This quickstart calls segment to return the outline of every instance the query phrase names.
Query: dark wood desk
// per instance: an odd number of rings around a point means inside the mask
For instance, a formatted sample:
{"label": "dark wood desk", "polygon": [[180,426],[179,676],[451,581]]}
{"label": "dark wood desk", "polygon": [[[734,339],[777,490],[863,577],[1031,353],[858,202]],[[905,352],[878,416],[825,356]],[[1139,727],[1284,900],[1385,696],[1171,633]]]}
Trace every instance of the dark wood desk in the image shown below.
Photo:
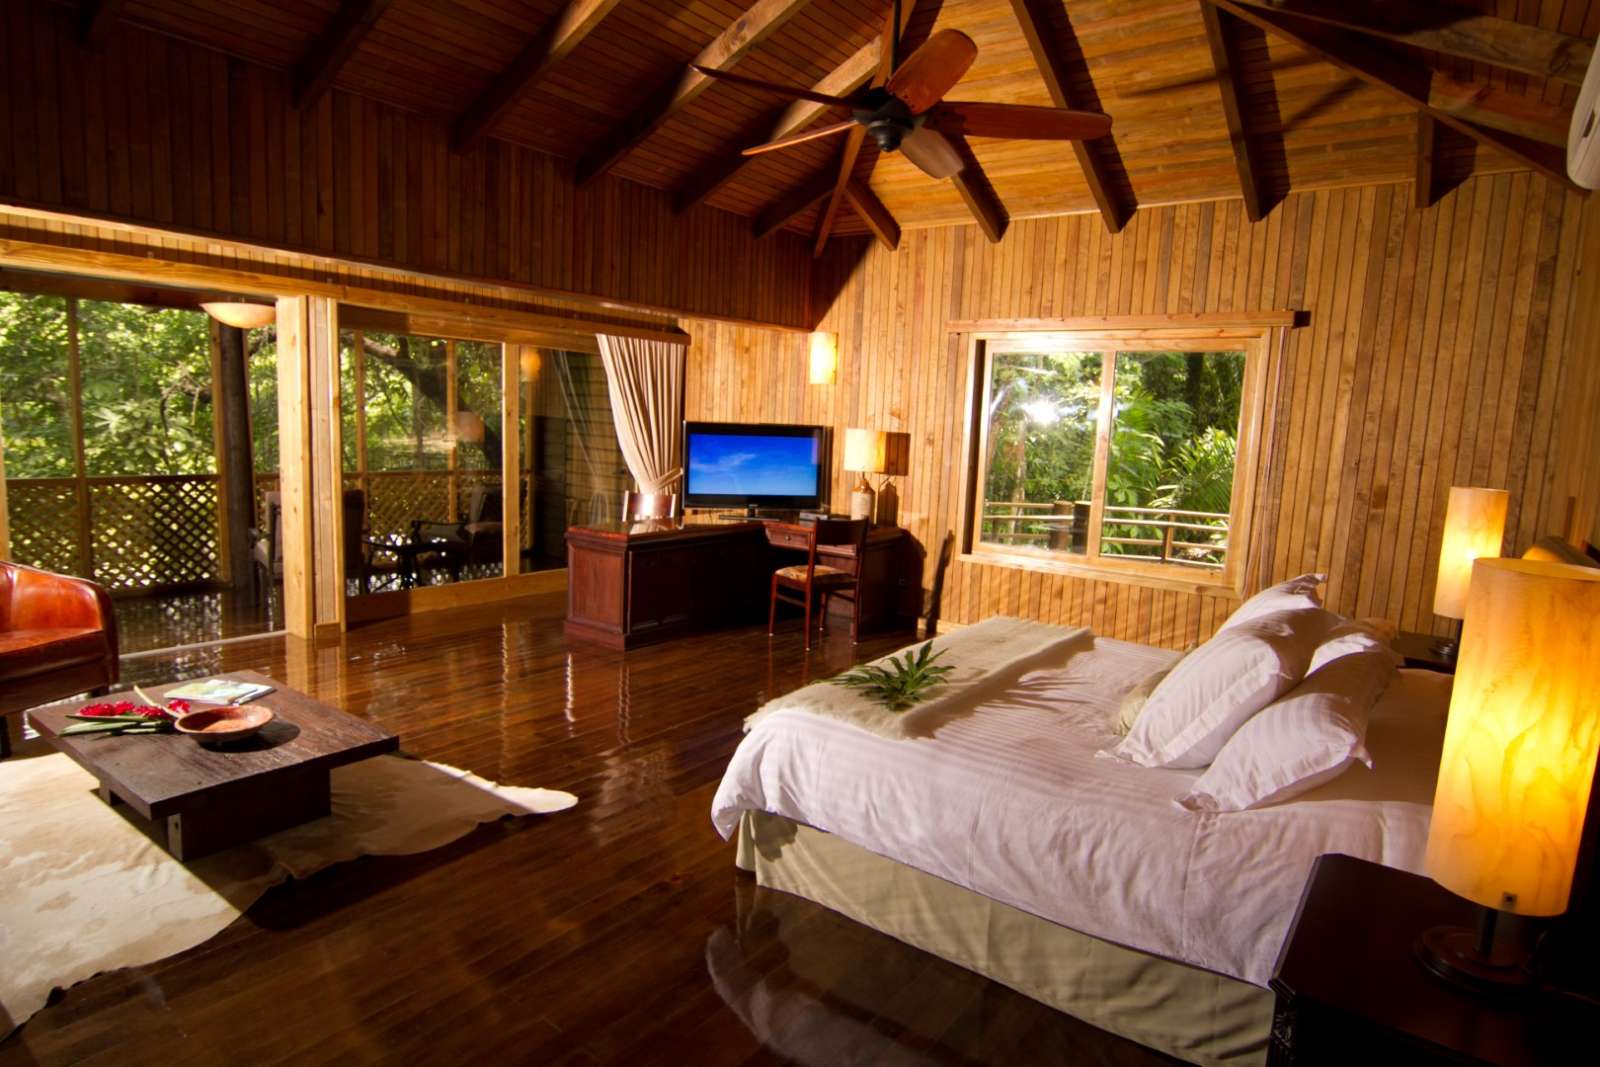
{"label": "dark wood desk", "polygon": [[[568,570],[567,634],[621,649],[701,631],[757,624],[766,618],[772,570],[795,560],[796,532],[791,524],[750,521],[705,523],[650,522],[572,527],[567,532]],[[862,576],[862,630],[914,626],[920,603],[921,573],[914,540],[899,526],[871,529],[861,560],[852,546],[819,546],[818,555],[830,565]],[[835,613],[847,613],[849,604],[835,603]]]}

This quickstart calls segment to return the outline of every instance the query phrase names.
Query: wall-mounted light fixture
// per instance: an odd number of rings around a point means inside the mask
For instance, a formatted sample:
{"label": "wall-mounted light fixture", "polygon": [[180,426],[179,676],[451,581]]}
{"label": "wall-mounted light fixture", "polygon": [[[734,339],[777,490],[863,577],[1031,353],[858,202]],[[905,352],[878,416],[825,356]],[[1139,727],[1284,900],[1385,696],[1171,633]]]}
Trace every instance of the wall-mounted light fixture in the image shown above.
{"label": "wall-mounted light fixture", "polygon": [[210,316],[225,325],[241,329],[252,329],[264,327],[276,322],[276,308],[274,304],[264,304],[248,302],[207,302],[200,305]]}
{"label": "wall-mounted light fixture", "polygon": [[809,367],[808,382],[813,385],[828,385],[835,384],[837,377],[838,355],[838,339],[836,334],[824,331],[816,331],[809,335]]}

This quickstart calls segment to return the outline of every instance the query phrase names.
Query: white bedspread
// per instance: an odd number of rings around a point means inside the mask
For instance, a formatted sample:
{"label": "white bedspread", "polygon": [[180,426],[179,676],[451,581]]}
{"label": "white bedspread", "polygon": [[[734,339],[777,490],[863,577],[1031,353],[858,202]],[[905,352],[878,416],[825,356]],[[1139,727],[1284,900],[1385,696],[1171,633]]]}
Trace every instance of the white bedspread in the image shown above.
{"label": "white bedspread", "polygon": [[1200,772],[1150,769],[1094,757],[1117,740],[1109,724],[1122,695],[1143,677],[1175,659],[1177,653],[1098,637],[1062,669],[1027,673],[974,714],[946,725],[932,738],[888,740],[839,721],[796,711],[777,711],[754,728],[737,749],[713,802],[712,821],[726,839],[745,810],[766,810],[838,835],[849,842],[1083,933],[1265,985],[1315,856],[1337,851],[1409,870],[1420,869],[1449,693],[1447,676],[1403,670],[1374,711],[1368,741],[1375,768],[1356,767],[1337,780],[1288,803],[1249,813],[1190,813],[1173,805]]}

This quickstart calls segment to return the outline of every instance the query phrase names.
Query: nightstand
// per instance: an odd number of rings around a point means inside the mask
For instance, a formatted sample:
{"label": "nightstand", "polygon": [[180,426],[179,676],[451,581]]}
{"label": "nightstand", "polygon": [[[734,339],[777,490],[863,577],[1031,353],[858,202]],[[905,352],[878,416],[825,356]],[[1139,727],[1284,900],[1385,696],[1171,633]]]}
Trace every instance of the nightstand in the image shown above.
{"label": "nightstand", "polygon": [[1476,925],[1476,907],[1427,878],[1342,855],[1323,855],[1316,861],[1269,985],[1277,996],[1268,1054],[1268,1067],[1317,1067],[1357,1063],[1484,1064],[1508,1067],[1574,1063],[1574,1050],[1589,1046],[1600,1024],[1600,1010],[1555,994],[1537,994],[1519,1003],[1482,999],[1450,987],[1425,972],[1412,956],[1413,941],[1422,930],[1440,924]]}
{"label": "nightstand", "polygon": [[1403,658],[1403,666],[1407,668],[1434,670],[1443,673],[1454,674],[1456,667],[1455,657],[1447,657],[1437,651],[1433,647],[1440,638],[1432,634],[1400,631],[1390,644]]}

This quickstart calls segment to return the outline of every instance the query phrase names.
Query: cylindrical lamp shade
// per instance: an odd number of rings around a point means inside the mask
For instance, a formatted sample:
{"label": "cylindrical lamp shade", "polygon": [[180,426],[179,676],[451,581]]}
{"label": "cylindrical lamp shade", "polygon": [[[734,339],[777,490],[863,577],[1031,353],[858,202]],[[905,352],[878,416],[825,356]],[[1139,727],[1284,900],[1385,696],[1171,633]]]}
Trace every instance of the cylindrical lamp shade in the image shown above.
{"label": "cylindrical lamp shade", "polygon": [[1509,498],[1506,490],[1470,487],[1452,487],[1449,493],[1434,602],[1434,614],[1451,619],[1463,619],[1474,561],[1482,557],[1497,557],[1501,555]]}
{"label": "cylindrical lamp shade", "polygon": [[846,429],[842,467],[846,471],[881,473],[886,469],[887,436],[885,432],[861,428]]}
{"label": "cylindrical lamp shade", "polygon": [[817,331],[809,335],[809,383],[815,385],[835,384],[837,372],[837,335],[829,332]]}
{"label": "cylindrical lamp shade", "polygon": [[1426,874],[1455,893],[1485,906],[1522,915],[1555,916],[1567,908],[1600,739],[1600,569],[1509,559],[1479,559],[1473,569],[1425,859]]}

